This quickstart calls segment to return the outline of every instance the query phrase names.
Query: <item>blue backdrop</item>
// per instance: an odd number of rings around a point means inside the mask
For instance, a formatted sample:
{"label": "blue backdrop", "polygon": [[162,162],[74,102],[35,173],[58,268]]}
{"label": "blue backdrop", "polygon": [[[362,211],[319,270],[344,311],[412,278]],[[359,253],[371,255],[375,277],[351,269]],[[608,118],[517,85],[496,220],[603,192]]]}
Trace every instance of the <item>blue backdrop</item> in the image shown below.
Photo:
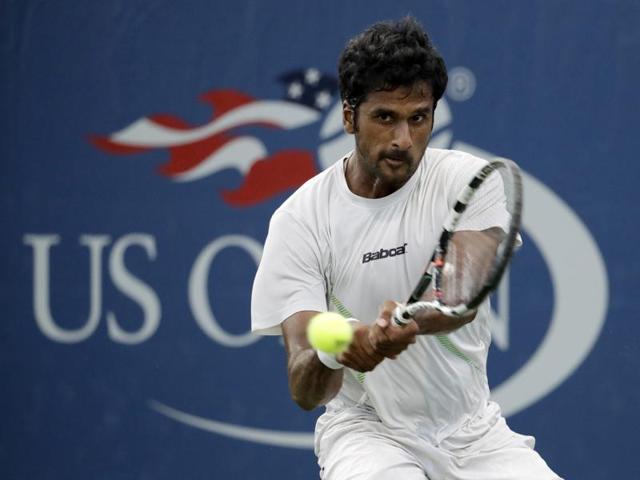
{"label": "blue backdrop", "polygon": [[494,341],[489,364],[492,389],[514,430],[536,436],[540,453],[566,479],[640,478],[634,436],[640,399],[637,220],[633,207],[640,164],[633,160],[639,141],[633,130],[640,107],[640,4],[635,1],[566,2],[358,1],[342,2],[172,1],[49,2],[0,0],[0,143],[1,171],[0,367],[5,386],[1,400],[0,477],[15,479],[318,478],[310,441],[316,412],[302,413],[288,397],[283,348],[279,340],[248,335],[250,290],[271,213],[296,186],[328,165],[350,144],[339,128],[335,79],[337,58],[347,39],[375,21],[412,13],[422,22],[447,61],[452,82],[439,108],[433,145],[516,159],[525,172],[525,243],[495,301]]}

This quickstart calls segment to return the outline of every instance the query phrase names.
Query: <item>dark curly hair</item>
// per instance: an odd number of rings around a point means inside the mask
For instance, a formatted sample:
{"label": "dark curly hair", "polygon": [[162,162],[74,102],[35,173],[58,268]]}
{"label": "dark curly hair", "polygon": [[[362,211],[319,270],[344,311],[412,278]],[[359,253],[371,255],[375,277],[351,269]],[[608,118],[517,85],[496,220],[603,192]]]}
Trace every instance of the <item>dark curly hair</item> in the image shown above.
{"label": "dark curly hair", "polygon": [[338,71],[341,97],[355,108],[366,99],[367,94],[373,91],[391,90],[401,86],[410,86],[419,81],[425,81],[431,85],[435,105],[445,92],[448,78],[444,61],[432,44],[428,36],[417,21],[410,16],[398,21],[388,21],[376,23],[348,42],[340,57]]}

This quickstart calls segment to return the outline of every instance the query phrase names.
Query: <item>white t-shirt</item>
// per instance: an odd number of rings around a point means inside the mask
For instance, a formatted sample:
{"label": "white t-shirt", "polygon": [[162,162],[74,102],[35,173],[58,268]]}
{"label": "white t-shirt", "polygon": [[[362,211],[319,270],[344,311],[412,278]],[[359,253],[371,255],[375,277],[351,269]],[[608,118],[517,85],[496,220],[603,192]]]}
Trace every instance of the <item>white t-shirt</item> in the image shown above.
{"label": "white t-shirt", "polygon": [[[386,197],[375,199],[359,197],[348,189],[344,171],[344,158],[303,185],[272,216],[262,259],[254,282],[252,298],[252,331],[262,334],[281,334],[281,323],[295,312],[333,310],[368,323],[375,322],[379,305],[385,300],[406,301],[429,260],[445,220],[459,193],[486,161],[462,152],[428,148],[418,169],[404,186]],[[430,442],[439,443],[485,406],[489,396],[486,368],[486,360],[490,342],[488,307],[486,302],[479,310],[474,321],[447,335],[419,335],[417,342],[394,360],[386,359],[371,372],[362,375],[346,369],[342,387],[318,422],[317,434],[343,409],[359,405],[374,409],[381,420],[392,428],[408,429]],[[491,194],[471,203],[462,229],[477,230],[506,225],[505,211]]]}

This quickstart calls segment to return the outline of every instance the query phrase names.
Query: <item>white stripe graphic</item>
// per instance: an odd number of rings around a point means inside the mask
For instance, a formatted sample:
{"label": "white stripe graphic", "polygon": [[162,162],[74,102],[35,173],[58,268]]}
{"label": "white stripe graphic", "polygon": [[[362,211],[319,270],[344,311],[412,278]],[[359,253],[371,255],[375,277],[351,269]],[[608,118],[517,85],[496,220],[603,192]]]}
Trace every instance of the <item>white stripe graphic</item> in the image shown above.
{"label": "white stripe graphic", "polygon": [[110,140],[121,145],[140,147],[152,147],[156,148],[173,147],[196,142],[229,129],[251,123],[269,123],[285,129],[289,129],[301,127],[317,121],[321,114],[310,107],[285,101],[260,101],[238,107],[224,114],[219,118],[208,124],[188,130],[171,128],[157,123],[146,117],[138,120],[121,130],[109,136]]}
{"label": "white stripe graphic", "polygon": [[176,421],[199,429],[242,440],[274,446],[289,448],[308,449],[312,449],[314,445],[312,433],[291,432],[251,428],[212,420],[196,416],[173,408],[155,400],[149,400],[149,406],[154,410]]}

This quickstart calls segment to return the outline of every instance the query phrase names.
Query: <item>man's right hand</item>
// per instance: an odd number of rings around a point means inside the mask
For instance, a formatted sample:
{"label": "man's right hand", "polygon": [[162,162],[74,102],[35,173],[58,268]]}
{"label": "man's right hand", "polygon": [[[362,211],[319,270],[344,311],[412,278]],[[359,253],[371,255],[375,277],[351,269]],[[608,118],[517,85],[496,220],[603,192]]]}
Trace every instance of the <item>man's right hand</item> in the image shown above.
{"label": "man's right hand", "polygon": [[358,322],[354,324],[354,336],[349,348],[337,356],[338,361],[347,367],[357,371],[364,372],[371,371],[386,358],[394,359],[411,344],[415,343],[418,330],[418,325],[413,321],[404,327],[397,326],[393,323],[391,316],[396,306],[395,302],[387,301],[380,308],[378,319],[371,326]]}
{"label": "man's right hand", "polygon": [[372,327],[360,322],[351,324],[354,328],[352,342],[346,350],[336,356],[337,361],[347,367],[357,371],[364,372],[373,370],[385,357],[381,353],[377,352],[372,341]]}

